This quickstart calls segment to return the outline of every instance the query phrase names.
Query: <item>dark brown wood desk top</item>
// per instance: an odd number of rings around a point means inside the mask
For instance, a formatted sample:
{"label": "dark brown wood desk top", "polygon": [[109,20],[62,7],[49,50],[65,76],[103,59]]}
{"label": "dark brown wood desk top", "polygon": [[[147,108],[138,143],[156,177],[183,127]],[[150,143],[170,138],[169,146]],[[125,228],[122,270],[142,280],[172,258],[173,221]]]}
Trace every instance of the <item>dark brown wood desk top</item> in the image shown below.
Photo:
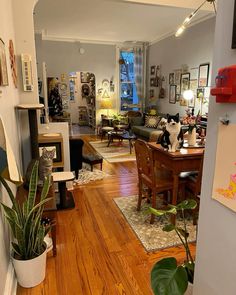
{"label": "dark brown wood desk top", "polygon": [[189,148],[183,148],[178,151],[171,153],[172,152],[167,152],[161,145],[154,142],[149,142],[148,145],[150,147],[155,150],[156,150],[164,155],[164,154],[169,156],[171,158],[176,159],[180,158],[202,156],[203,154],[204,148],[197,148],[193,149]]}

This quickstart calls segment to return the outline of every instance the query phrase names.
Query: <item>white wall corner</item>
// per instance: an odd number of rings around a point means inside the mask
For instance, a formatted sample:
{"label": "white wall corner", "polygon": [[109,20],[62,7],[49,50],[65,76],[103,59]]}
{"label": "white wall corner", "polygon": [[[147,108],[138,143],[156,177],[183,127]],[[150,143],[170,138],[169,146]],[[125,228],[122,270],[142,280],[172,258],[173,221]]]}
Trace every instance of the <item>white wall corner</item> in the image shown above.
{"label": "white wall corner", "polygon": [[9,264],[7,274],[6,280],[5,287],[3,295],[15,295],[17,290],[17,280],[15,275],[14,268],[10,260]]}

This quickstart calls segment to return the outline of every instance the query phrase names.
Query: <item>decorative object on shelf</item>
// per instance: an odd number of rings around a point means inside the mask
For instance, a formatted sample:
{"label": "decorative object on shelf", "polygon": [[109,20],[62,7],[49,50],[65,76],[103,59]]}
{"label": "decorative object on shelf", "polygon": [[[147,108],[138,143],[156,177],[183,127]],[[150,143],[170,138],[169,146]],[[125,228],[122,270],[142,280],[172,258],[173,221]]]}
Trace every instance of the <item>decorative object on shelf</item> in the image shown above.
{"label": "decorative object on shelf", "polygon": [[1,182],[7,191],[13,206],[8,207],[3,202],[1,205],[4,211],[7,220],[10,226],[14,240],[12,243],[12,247],[13,251],[12,258],[18,282],[21,286],[29,288],[29,287],[33,287],[41,283],[45,279],[46,263],[46,252],[47,248],[44,239],[51,227],[46,227],[41,223],[44,206],[44,204],[51,199],[47,197],[50,184],[50,179],[49,177],[45,180],[39,202],[36,201],[36,195],[38,179],[38,162],[36,161],[31,174],[28,197],[25,200],[23,204],[19,205],[15,198],[13,193],[4,178],[0,177]]}
{"label": "decorative object on shelf", "polygon": [[208,85],[209,74],[209,70],[210,64],[208,63],[204,63],[206,64],[201,64],[199,67],[199,71],[198,86],[201,87],[207,87]]}
{"label": "decorative object on shelf", "polygon": [[190,73],[184,73],[182,74],[181,75],[181,83],[180,92],[182,95],[184,91],[189,89],[190,83]]}
{"label": "decorative object on shelf", "polygon": [[174,104],[176,103],[176,85],[170,85],[169,92],[169,103]]}
{"label": "decorative object on shelf", "polygon": [[14,48],[13,41],[11,40],[9,40],[9,48],[10,60],[12,75],[13,83],[15,87],[16,89],[17,87],[17,76],[16,61],[16,57],[14,52]]}
{"label": "decorative object on shelf", "polygon": [[195,262],[191,253],[189,246],[189,234],[187,226],[186,210],[194,210],[197,206],[197,202],[193,199],[185,200],[177,205],[175,206],[171,205],[170,209],[166,210],[157,210],[153,208],[150,208],[150,213],[155,215],[159,217],[163,216],[180,214],[183,220],[183,224],[181,227],[170,223],[165,225],[162,230],[168,233],[174,231],[176,233],[184,247],[186,255],[186,258],[183,264],[178,265],[176,258],[174,257],[163,258],[156,263],[152,269],[151,274],[151,283],[152,289],[155,295],[174,294],[184,295],[188,287],[188,283],[193,283],[194,275]]}
{"label": "decorative object on shelf", "polygon": [[202,4],[194,11],[188,16],[185,19],[182,24],[177,30],[175,34],[176,37],[179,37],[184,32],[186,28],[190,23],[193,18],[202,7],[203,6],[208,2],[208,3],[213,4],[213,6],[215,14],[216,14],[216,7],[215,0],[204,0]]}
{"label": "decorative object on shelf", "polygon": [[22,75],[23,87],[24,91],[28,92],[29,91],[33,91],[34,89],[33,84],[33,80],[32,63],[32,59],[31,55],[27,54],[21,54],[21,59],[22,71]]}
{"label": "decorative object on shelf", "polygon": [[1,38],[0,40],[0,86],[7,86],[8,84],[8,75],[7,68],[6,57],[5,48],[5,44]]}

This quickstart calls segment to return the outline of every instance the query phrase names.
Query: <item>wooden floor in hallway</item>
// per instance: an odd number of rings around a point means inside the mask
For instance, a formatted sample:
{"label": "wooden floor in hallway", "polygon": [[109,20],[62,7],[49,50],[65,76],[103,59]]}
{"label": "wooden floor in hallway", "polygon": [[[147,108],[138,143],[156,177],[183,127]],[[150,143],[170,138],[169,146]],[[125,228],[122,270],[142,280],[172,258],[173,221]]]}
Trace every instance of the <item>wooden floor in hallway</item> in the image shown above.
{"label": "wooden floor in hallway", "polygon": [[[181,262],[184,257],[184,252],[182,247],[171,248],[153,253],[147,253],[113,201],[115,197],[136,195],[138,191],[137,185],[138,181],[135,161],[110,164],[104,160],[103,170],[110,176],[74,189],[74,197],[76,205],[75,209],[70,210],[58,211],[57,218],[57,254],[56,258],[49,254],[47,261],[46,280],[32,289],[25,289],[18,286],[17,295],[100,295],[104,294],[108,295],[119,294],[148,295],[152,294],[150,286],[150,271],[154,263],[161,258],[174,255]],[[94,135],[81,136],[85,142],[85,149],[89,150],[88,141],[96,139]],[[194,252],[196,246],[191,246]]]}

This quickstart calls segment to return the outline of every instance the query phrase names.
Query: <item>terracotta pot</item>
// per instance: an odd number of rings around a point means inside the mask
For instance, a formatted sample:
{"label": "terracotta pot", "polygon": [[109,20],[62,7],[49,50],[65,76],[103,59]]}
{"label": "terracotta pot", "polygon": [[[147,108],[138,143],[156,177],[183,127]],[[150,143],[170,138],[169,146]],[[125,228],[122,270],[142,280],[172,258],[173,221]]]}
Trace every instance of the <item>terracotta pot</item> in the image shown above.
{"label": "terracotta pot", "polygon": [[28,260],[19,260],[12,257],[12,259],[16,275],[18,282],[22,287],[29,288],[33,287],[39,284],[43,281],[45,277],[46,265],[46,256],[47,252],[46,249],[46,245],[45,247],[45,251],[39,256],[35,258]]}

